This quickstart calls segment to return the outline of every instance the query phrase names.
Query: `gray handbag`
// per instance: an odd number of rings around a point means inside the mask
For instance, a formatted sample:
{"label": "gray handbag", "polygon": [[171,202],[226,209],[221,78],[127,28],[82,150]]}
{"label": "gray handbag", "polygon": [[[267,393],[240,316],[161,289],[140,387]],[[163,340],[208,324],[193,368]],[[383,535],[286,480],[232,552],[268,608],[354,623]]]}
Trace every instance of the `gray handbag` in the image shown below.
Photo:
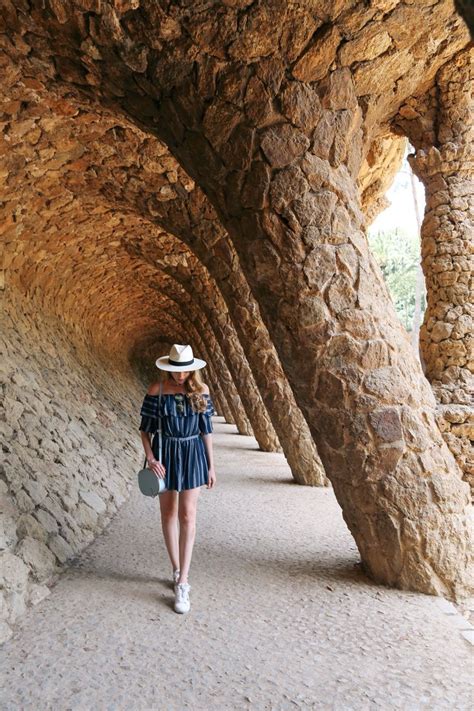
{"label": "gray handbag", "polygon": [[[147,467],[147,461],[145,457],[144,467],[138,473],[138,483],[141,493],[147,496],[155,497],[163,492],[168,490],[166,486],[164,478],[159,477],[154,471]],[[158,430],[154,437],[158,433],[159,443],[159,452],[158,461],[162,462],[162,439],[161,406],[162,384],[160,381],[159,403],[158,412]]]}

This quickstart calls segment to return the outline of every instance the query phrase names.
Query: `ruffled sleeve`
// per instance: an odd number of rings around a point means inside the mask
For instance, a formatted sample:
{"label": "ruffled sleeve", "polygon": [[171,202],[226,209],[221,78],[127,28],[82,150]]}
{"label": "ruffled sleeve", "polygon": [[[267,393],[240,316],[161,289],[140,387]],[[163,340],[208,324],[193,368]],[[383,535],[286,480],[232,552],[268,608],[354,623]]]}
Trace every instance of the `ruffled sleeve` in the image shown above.
{"label": "ruffled sleeve", "polygon": [[217,414],[216,410],[215,410],[211,396],[207,394],[205,394],[207,401],[207,406],[205,411],[199,414],[199,429],[201,434],[208,434],[213,432],[213,426],[211,418],[212,416]]}
{"label": "ruffled sleeve", "polygon": [[142,406],[140,411],[141,421],[139,428],[139,430],[152,434],[156,432],[158,428],[159,406],[159,397],[146,394],[144,398]]}

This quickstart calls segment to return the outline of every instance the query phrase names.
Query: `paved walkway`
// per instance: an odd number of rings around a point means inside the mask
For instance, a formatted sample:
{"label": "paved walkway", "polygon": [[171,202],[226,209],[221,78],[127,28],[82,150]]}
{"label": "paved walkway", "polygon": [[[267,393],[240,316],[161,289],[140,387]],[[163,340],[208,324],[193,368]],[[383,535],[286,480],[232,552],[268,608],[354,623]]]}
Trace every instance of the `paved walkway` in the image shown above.
{"label": "paved walkway", "polygon": [[201,490],[197,534],[190,576],[192,609],[186,616],[173,612],[173,594],[169,582],[171,571],[161,536],[158,502],[142,497],[137,488],[107,529],[61,577],[46,600],[31,609],[2,648],[4,689],[1,711],[53,711],[235,710],[392,710],[467,711],[473,698],[471,649],[458,628],[459,616],[446,614],[435,597],[392,590],[371,583],[357,568],[358,554],[331,490],[304,488],[292,483],[284,455],[258,452],[254,438],[236,435],[236,429],[215,417],[215,446],[218,483],[215,491]]}

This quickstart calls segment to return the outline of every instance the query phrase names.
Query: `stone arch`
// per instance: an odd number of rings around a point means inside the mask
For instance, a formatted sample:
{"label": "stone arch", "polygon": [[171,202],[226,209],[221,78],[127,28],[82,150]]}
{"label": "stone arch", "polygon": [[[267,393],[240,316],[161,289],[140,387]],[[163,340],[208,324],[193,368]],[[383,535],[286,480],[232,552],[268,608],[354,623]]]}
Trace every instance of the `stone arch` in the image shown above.
{"label": "stone arch", "polygon": [[[123,121],[119,123],[116,117],[95,116],[90,107],[76,97],[70,96],[52,106],[61,109],[56,116],[51,109],[42,120],[50,133],[59,134],[69,146],[69,157],[78,158],[62,165],[62,183],[74,194],[100,192],[113,205],[122,209],[126,205],[175,233],[194,248],[198,256],[214,274],[225,294],[241,339],[250,352],[253,368],[285,453],[297,481],[308,484],[328,483],[306,423],[297,407],[276,353],[260,317],[259,311],[238,265],[238,259],[212,208],[162,144]],[[274,433],[270,439],[265,433],[272,423],[259,423],[259,417],[265,418],[265,407],[256,403],[261,398],[255,388],[246,406],[254,410],[253,431],[263,450],[279,448]],[[94,141],[90,140],[90,124],[94,124]],[[83,111],[84,122],[78,121],[78,113]],[[224,312],[224,304],[221,299],[219,310]],[[248,370],[245,381],[253,379]],[[282,401],[288,403],[284,409],[279,405]],[[234,345],[241,349],[234,337]],[[237,418],[241,428],[244,422]]]}
{"label": "stone arch", "polygon": [[[197,16],[193,8],[174,5],[172,19],[157,5],[139,2],[134,8],[105,4],[86,13],[54,4],[44,12],[35,2],[30,16],[12,11],[8,18],[11,29],[24,33],[17,45],[26,49],[30,68],[41,59],[56,80],[76,86],[127,113],[143,129],[160,137],[206,194],[230,236],[293,391],[318,446],[318,450],[369,574],[384,583],[452,596],[467,589],[467,489],[434,421],[434,398],[398,324],[380,274],[367,249],[356,181],[364,155],[407,98],[429,84],[437,70],[469,41],[466,30],[448,2],[439,1],[436,8],[392,2],[382,8],[323,4],[300,13],[285,3],[259,3]],[[165,20],[173,20],[173,37],[164,34]],[[37,23],[43,31],[41,37],[31,31]],[[265,31],[270,20],[275,33]]]}
{"label": "stone arch", "polygon": [[385,195],[401,165],[406,148],[407,139],[392,132],[384,136],[380,136],[373,142],[365,156],[358,177],[358,182],[361,206],[368,226],[374,220],[377,215],[385,209],[388,205]]}

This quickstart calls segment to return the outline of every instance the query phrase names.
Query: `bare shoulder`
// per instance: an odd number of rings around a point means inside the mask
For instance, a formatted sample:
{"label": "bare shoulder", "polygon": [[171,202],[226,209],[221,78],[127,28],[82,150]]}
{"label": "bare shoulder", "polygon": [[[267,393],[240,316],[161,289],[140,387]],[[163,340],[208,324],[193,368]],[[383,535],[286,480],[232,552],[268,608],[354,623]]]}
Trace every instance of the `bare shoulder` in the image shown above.
{"label": "bare shoulder", "polygon": [[202,387],[202,393],[205,394],[210,394],[210,392],[209,388],[207,384],[203,384]]}
{"label": "bare shoulder", "polygon": [[159,394],[160,386],[160,381],[153,383],[148,387],[147,394],[152,396],[157,395]]}

